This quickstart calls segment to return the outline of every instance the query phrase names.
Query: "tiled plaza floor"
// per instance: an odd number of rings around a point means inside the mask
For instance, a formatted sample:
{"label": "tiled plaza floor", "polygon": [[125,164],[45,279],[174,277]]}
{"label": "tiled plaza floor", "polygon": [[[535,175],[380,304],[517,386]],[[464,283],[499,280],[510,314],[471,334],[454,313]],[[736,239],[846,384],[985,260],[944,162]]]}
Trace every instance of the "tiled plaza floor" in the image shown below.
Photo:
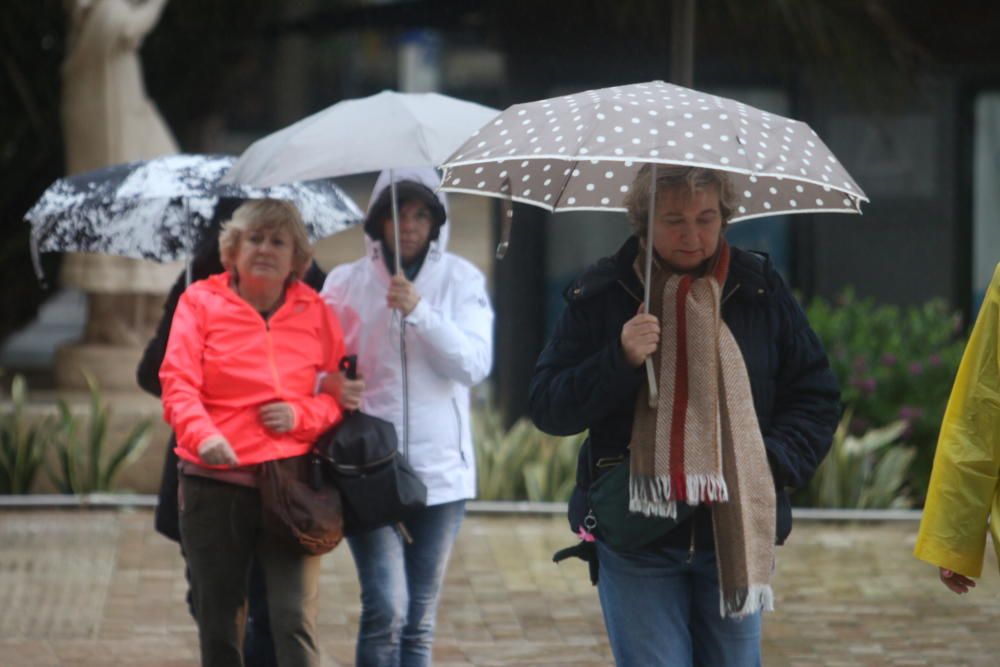
{"label": "tiled plaza floor", "polygon": [[[73,511],[7,510],[0,512],[0,667],[93,667],[109,665],[176,667],[196,665],[196,632],[184,605],[185,585],[177,546],[154,534],[150,511]],[[979,588],[961,598],[945,591],[931,569],[910,557],[916,526],[913,522],[854,525],[799,522],[788,545],[779,550],[775,613],[765,619],[764,661],[767,666],[1000,665],[1000,587],[992,558]],[[579,561],[556,566],[549,561],[553,551],[572,542],[562,518],[471,516],[465,521],[448,574],[435,651],[437,667],[502,666],[586,667],[611,664],[596,595]],[[325,657],[329,665],[351,665],[358,612],[358,588],[348,550],[343,547],[324,559],[320,632]]]}

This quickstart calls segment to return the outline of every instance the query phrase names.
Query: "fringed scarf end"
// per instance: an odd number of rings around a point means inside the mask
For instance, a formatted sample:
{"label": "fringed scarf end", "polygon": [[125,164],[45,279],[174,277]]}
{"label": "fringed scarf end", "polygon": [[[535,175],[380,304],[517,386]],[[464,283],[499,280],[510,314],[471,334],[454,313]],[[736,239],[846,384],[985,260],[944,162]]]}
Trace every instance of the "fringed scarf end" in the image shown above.
{"label": "fringed scarf end", "polygon": [[774,610],[773,591],[770,585],[753,585],[748,588],[739,590],[723,597],[720,613],[724,617],[739,619],[761,611],[770,612]]}
{"label": "fringed scarf end", "polygon": [[687,497],[685,501],[692,505],[702,503],[727,502],[729,498],[727,485],[721,473],[710,475],[690,475],[686,476]]}
{"label": "fringed scarf end", "polygon": [[671,486],[672,494],[670,498],[674,500],[686,501],[688,496],[687,477],[682,473],[674,473],[669,478]]}
{"label": "fringed scarf end", "polygon": [[671,518],[676,518],[676,502],[685,502],[692,505],[704,503],[727,502],[729,498],[727,485],[722,475],[660,475],[652,477],[631,477],[630,482],[630,499],[629,510],[634,513],[640,513],[647,516],[657,516]]}
{"label": "fringed scarf end", "polygon": [[677,515],[677,505],[671,496],[671,479],[666,476],[657,476],[649,478],[640,478],[632,476],[630,480],[630,490],[629,511],[647,516],[654,516],[674,519]]}

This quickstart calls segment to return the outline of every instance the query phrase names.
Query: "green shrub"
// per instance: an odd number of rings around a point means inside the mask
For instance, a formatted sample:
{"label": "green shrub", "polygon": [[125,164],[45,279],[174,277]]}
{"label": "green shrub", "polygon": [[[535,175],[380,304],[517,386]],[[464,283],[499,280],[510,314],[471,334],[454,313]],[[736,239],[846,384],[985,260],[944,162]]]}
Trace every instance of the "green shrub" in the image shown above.
{"label": "green shrub", "polygon": [[849,433],[857,436],[874,428],[901,421],[906,424],[900,440],[915,447],[914,460],[907,479],[915,500],[921,502],[926,493],[938,433],[954,378],[965,344],[960,316],[947,308],[943,301],[935,300],[913,307],[878,305],[871,299],[858,299],[848,289],[833,303],[816,298],[806,310],[810,323],[826,347],[832,367],[841,385],[843,402],[853,409],[853,418],[848,427]]}
{"label": "green shrub", "polygon": [[57,472],[49,471],[50,477],[59,490],[64,493],[80,494],[113,491],[115,478],[125,467],[140,455],[148,443],[149,432],[154,422],[150,419],[141,420],[132,429],[121,444],[113,453],[105,454],[108,449],[110,411],[104,402],[96,381],[90,374],[85,374],[89,390],[89,413],[85,429],[64,400],[60,399],[59,408],[61,419],[60,436],[56,442],[58,461]]}
{"label": "green shrub", "polygon": [[500,415],[493,411],[482,409],[474,413],[472,422],[475,442],[479,500],[494,500],[568,501],[575,479],[577,453],[584,438],[583,434],[565,438],[556,437],[541,433],[526,417],[519,420],[508,430],[504,431]]}
{"label": "green shrub", "polygon": [[852,416],[849,410],[844,416],[836,432],[830,452],[819,467],[808,488],[801,492],[796,500],[813,507],[831,508],[876,509],[909,507],[911,502],[904,489],[908,473],[916,452],[913,447],[899,445],[898,440],[908,427],[904,421],[897,421],[887,426],[871,429],[858,437],[850,433],[849,426]]}
{"label": "green shrub", "polygon": [[11,387],[11,407],[0,416],[0,494],[18,494],[29,493],[39,469],[43,466],[48,449],[58,430],[58,424],[54,418],[46,417],[29,421],[24,414],[24,407],[27,400],[27,384],[23,376],[17,374],[13,379]]}

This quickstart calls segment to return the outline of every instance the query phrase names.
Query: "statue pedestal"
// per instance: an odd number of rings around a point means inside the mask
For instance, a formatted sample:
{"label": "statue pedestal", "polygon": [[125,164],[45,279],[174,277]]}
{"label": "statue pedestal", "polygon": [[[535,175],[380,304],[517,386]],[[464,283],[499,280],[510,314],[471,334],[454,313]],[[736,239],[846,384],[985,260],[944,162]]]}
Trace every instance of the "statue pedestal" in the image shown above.
{"label": "statue pedestal", "polygon": [[60,389],[87,389],[86,381],[81,371],[81,367],[94,377],[102,391],[134,391],[138,389],[135,378],[136,367],[148,342],[154,335],[162,313],[167,290],[184,266],[179,262],[165,264],[115,257],[73,253],[65,257],[61,277],[62,283],[87,291],[87,310],[84,338],[81,342],[61,347],[56,352],[53,371],[56,387]]}
{"label": "statue pedestal", "polygon": [[76,343],[58,348],[55,355],[54,376],[56,386],[61,390],[87,390],[87,383],[81,368],[95,378],[102,393],[123,391],[135,393],[139,391],[136,381],[136,368],[143,354],[144,347],[101,344]]}

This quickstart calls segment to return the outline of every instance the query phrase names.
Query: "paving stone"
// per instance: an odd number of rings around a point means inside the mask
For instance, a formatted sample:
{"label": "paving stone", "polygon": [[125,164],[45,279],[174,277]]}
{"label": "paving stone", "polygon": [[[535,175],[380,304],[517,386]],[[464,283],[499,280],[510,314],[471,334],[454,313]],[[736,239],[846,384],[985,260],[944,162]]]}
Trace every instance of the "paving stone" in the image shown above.
{"label": "paving stone", "polygon": [[[94,667],[113,664],[140,667],[177,667],[197,665],[197,634],[185,603],[186,586],[178,547],[154,533],[149,511],[54,511],[22,510],[0,512],[0,667]],[[1000,595],[991,548],[984,578],[973,593],[959,597],[943,589],[933,570],[910,556],[916,524],[840,524],[799,522],[788,545],[780,549],[775,585],[776,612],[764,618],[764,664],[782,666],[970,665],[995,667],[1000,650]],[[562,517],[543,518],[470,516],[463,526],[447,576],[439,614],[435,661],[439,667],[609,665],[611,660],[595,589],[589,583],[586,566],[576,561],[552,565],[551,552],[572,542]],[[360,590],[348,549],[339,549],[322,561],[320,639],[327,666],[353,665]]]}

